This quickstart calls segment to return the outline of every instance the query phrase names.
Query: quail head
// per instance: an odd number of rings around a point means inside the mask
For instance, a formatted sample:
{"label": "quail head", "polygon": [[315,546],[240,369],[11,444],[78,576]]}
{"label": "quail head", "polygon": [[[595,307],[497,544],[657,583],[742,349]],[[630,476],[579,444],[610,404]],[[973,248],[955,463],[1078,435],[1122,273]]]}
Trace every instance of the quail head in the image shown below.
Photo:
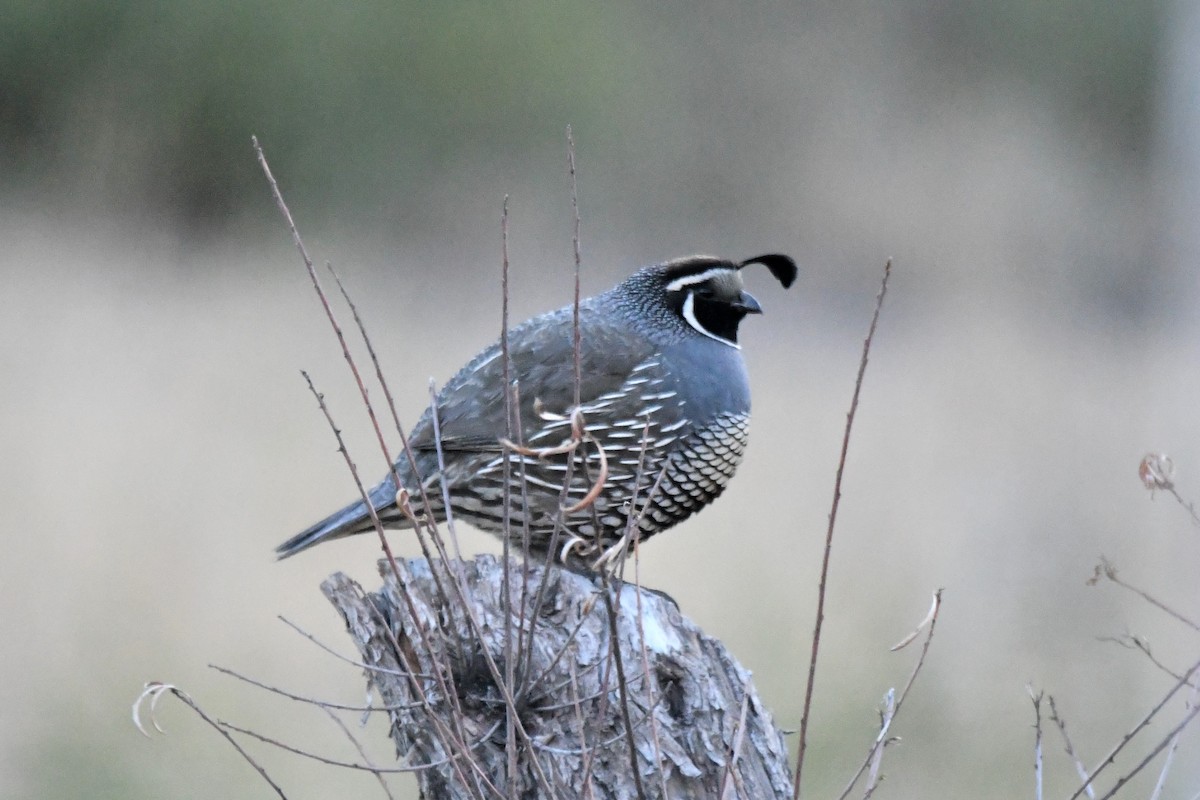
{"label": "quail head", "polygon": [[[432,413],[427,409],[410,433],[411,460],[401,453],[392,472],[367,494],[384,527],[411,528],[413,523],[397,504],[396,475],[415,511],[445,521],[444,486],[453,518],[528,546],[529,553],[587,573],[600,568],[635,533],[643,539],[677,524],[719,496],[742,459],[748,432],[751,394],[737,336],[741,319],[763,309],[744,288],[742,268],[763,264],[785,288],[794,282],[798,269],[788,256],[768,253],[739,263],[708,256],[686,257],[643,268],[613,288],[579,303],[579,382],[577,395],[573,305],[538,316],[510,330],[508,338],[513,426],[506,425],[506,390],[500,341],[478,354],[447,383],[435,400],[443,465],[441,469]],[[281,544],[275,551],[282,559],[321,542],[373,530],[368,507],[362,501],[350,504]],[[429,508],[417,501],[424,487]]]}

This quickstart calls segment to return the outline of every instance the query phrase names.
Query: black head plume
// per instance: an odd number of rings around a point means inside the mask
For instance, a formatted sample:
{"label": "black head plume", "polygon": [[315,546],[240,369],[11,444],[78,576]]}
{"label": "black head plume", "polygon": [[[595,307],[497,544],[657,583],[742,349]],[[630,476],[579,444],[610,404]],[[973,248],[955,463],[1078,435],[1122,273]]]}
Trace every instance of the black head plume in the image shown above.
{"label": "black head plume", "polygon": [[765,254],[745,260],[738,265],[739,270],[751,264],[761,264],[767,267],[771,273],[781,284],[785,288],[789,288],[796,279],[798,272],[796,264],[790,257],[780,254]]}

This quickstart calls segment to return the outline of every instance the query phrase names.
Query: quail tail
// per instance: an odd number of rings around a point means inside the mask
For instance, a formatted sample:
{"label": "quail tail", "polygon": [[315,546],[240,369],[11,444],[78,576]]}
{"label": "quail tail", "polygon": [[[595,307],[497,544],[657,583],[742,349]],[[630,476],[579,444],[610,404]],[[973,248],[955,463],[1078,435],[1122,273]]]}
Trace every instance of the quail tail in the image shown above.
{"label": "quail tail", "polygon": [[[372,530],[374,526],[371,520],[370,511],[365,502],[357,501],[332,514],[289,539],[275,548],[275,553],[280,560],[290,557],[319,543]],[[379,512],[395,503],[396,493],[392,480],[387,480],[369,491],[368,495],[374,508]]]}

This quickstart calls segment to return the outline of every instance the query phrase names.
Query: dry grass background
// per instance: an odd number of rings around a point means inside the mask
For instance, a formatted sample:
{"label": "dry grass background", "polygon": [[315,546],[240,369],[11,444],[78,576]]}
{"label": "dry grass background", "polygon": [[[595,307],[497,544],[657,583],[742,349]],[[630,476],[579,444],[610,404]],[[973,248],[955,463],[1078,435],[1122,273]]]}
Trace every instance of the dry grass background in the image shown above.
{"label": "dry grass background", "polygon": [[[904,742],[885,759],[884,797],[1032,797],[1032,736],[1027,681],[1056,694],[1085,761],[1095,761],[1170,684],[1143,659],[1096,637],[1136,631],[1175,665],[1194,659],[1195,637],[1113,587],[1083,585],[1101,552],[1164,600],[1195,611],[1198,534],[1172,500],[1148,497],[1135,472],[1148,448],[1173,454],[1183,495],[1200,500],[1200,429],[1194,258],[1172,254],[1164,208],[1129,162],[1110,159],[1089,132],[1008,86],[909,108],[903,83],[922,73],[889,68],[890,51],[871,54],[813,90],[788,88],[812,59],[748,59],[746,84],[791,107],[745,123],[746,139],[683,142],[698,160],[734,154],[723,167],[679,177],[673,192],[711,192],[716,210],[657,205],[666,189],[631,180],[640,168],[665,181],[652,154],[636,164],[589,160],[588,131],[579,128],[586,292],[603,290],[641,262],[702,250],[740,257],[777,249],[797,256],[802,278],[789,294],[751,276],[768,314],[743,329],[756,401],[752,445],[738,478],[718,504],[644,549],[643,580],[669,593],[746,664],[785,728],[797,726],[819,555],[842,425],[879,271],[889,255],[897,268],[873,355],[848,466],[806,776],[811,797],[838,791],[874,736],[878,699],[908,673],[911,655],[886,652],[925,613],[932,589],[946,587],[941,623],[924,673],[895,730]],[[216,716],[346,759],[354,753],[319,712],[277,700],[204,668],[214,662],[303,693],[354,704],[363,698],[358,672],[324,654],[275,619],[281,613],[346,653],[350,649],[316,584],[336,568],[370,584],[378,547],[369,536],[326,546],[280,565],[270,560],[273,545],[352,496],[353,486],[297,370],[311,370],[368,474],[383,473],[339,354],[282,225],[197,240],[161,224],[59,197],[7,195],[0,210],[0,371],[0,476],[5,516],[0,598],[5,655],[0,661],[0,796],[162,798],[266,795],[258,779],[216,736],[176,705],[161,709],[166,738],[147,742],[131,727],[127,707],[147,679],[176,682]],[[323,198],[289,196],[315,258],[334,260],[358,299],[407,420],[421,412],[429,376],[443,381],[499,329],[499,199],[513,192],[514,318],[568,302],[571,231],[563,151],[549,146],[541,162],[454,177],[424,209],[439,225],[401,241],[342,219],[304,226]],[[372,779],[257,747],[261,760],[296,798],[378,793]],[[1048,734],[1049,795],[1073,791],[1075,781]],[[1180,787],[1200,782],[1195,730],[1175,773]],[[805,141],[792,140],[778,119],[804,120]],[[881,100],[839,105],[847,86]],[[246,130],[245,160],[230,168],[256,172]],[[498,549],[489,538],[471,537],[467,550]],[[387,754],[377,723],[364,734]],[[285,193],[295,176],[277,168]]]}

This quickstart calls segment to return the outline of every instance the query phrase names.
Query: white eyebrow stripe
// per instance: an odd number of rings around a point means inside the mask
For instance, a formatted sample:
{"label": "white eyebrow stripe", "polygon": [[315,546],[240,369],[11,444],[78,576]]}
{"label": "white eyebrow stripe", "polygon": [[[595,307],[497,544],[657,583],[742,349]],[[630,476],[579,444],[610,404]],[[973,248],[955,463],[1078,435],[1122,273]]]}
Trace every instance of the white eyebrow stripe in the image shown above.
{"label": "white eyebrow stripe", "polygon": [[692,286],[703,283],[720,274],[736,271],[727,266],[713,267],[701,273],[693,275],[680,277],[666,285],[666,292],[678,291],[687,286]]}

